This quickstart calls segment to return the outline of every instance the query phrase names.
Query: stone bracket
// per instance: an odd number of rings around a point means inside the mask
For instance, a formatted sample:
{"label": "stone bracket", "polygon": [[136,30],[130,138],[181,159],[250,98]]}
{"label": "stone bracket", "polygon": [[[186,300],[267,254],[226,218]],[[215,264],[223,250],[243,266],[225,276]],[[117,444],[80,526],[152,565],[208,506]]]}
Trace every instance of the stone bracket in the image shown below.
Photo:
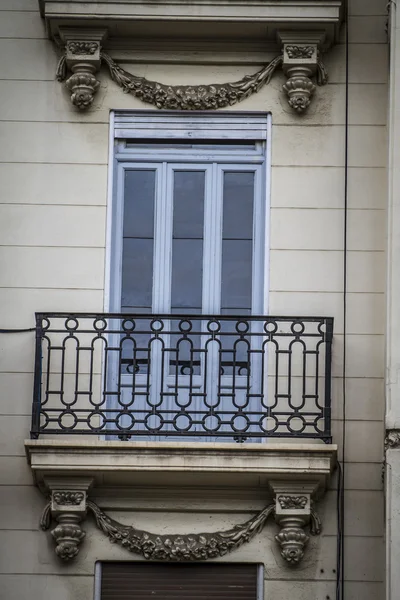
{"label": "stone bracket", "polygon": [[45,530],[49,529],[52,519],[57,520],[57,525],[51,532],[56,544],[55,553],[63,560],[67,561],[72,559],[79,553],[79,546],[86,534],[81,527],[81,521],[85,519],[87,512],[87,496],[93,482],[92,478],[69,478],[61,479],[49,478],[44,481],[50,494],[50,500],[44,510],[40,523],[41,528]]}
{"label": "stone bracket", "polygon": [[60,37],[62,45],[65,47],[65,53],[61,59],[57,71],[57,78],[60,82],[65,79],[67,74],[67,70],[73,74],[65,81],[66,87],[71,91],[71,101],[73,105],[82,110],[87,109],[93,102],[94,96],[100,85],[95,75],[99,70],[101,65],[101,44],[107,36],[107,29],[86,29],[79,30],[67,28],[60,28]]}
{"label": "stone bracket", "polygon": [[278,38],[282,44],[283,58],[282,68],[288,79],[283,88],[287,95],[289,105],[296,111],[301,113],[307,109],[310,104],[316,88],[311,78],[317,75],[317,81],[319,85],[323,85],[327,83],[327,73],[320,59],[320,50],[323,44],[325,36],[324,32],[306,32],[278,31]]}
{"label": "stone bracket", "polygon": [[275,495],[275,520],[282,530],[274,537],[281,548],[281,556],[287,561],[290,566],[296,566],[303,558],[306,546],[310,539],[304,529],[310,523],[310,533],[313,535],[319,534],[321,530],[321,524],[319,519],[312,507],[312,496],[316,491],[316,487],[315,483],[295,482],[285,484],[281,482],[270,481],[270,485]]}

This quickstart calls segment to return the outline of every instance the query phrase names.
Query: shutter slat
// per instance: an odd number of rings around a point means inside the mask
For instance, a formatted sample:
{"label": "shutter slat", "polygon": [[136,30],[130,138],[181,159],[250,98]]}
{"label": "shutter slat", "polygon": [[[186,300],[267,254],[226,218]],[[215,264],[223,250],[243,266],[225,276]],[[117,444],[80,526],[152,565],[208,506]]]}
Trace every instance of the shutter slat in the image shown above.
{"label": "shutter slat", "polygon": [[212,114],[196,113],[177,114],[173,111],[159,111],[121,112],[115,112],[115,137],[119,139],[167,139],[215,140],[234,139],[260,141],[267,139],[267,113],[258,113],[246,114],[229,111],[216,115]]}

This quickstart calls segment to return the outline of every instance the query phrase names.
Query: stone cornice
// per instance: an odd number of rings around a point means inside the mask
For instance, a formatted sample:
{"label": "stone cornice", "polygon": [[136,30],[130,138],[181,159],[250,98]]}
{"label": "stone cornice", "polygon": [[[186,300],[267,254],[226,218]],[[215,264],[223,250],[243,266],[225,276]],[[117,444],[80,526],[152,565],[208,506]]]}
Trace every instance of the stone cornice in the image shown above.
{"label": "stone cornice", "polygon": [[153,37],[189,37],[192,29],[196,38],[234,38],[262,39],[276,41],[276,31],[283,28],[295,30],[309,28],[325,32],[324,50],[336,41],[341,20],[343,0],[176,0],[172,3],[168,0],[79,0],[39,0],[42,15],[45,20],[49,37],[55,39],[59,34],[59,27],[108,27],[111,38]]}

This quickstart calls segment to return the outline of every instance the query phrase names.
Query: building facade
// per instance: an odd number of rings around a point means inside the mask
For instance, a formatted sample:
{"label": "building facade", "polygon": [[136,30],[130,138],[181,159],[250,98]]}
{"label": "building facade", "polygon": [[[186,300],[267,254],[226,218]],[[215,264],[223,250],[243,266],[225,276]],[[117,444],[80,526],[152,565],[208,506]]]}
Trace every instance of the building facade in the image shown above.
{"label": "building facade", "polygon": [[1,244],[0,248],[1,360],[0,448],[1,508],[0,598],[11,600],[22,598],[120,600],[126,597],[236,596],[243,598],[353,599],[396,599],[400,545],[398,363],[398,136],[398,19],[395,2],[368,0],[236,1],[73,0],[2,0],[0,7],[0,112]]}

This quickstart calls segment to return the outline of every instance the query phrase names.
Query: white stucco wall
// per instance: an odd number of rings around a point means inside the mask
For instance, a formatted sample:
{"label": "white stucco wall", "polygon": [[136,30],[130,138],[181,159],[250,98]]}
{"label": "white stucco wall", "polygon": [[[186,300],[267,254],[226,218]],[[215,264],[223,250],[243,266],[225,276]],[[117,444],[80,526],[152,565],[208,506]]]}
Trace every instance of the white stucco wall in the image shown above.
{"label": "white stucco wall", "polygon": [[[125,95],[102,73],[102,86],[92,110],[83,114],[72,109],[67,92],[54,79],[57,57],[52,43],[46,38],[35,0],[0,0],[0,176],[0,286],[1,328],[34,326],[33,311],[101,311],[103,307],[109,109],[148,108],[134,98]],[[385,277],[387,47],[385,29],[386,0],[350,0],[348,197],[346,441],[344,458],[346,465],[345,558],[346,600],[377,600],[384,595],[383,501],[381,467],[383,454]],[[343,260],[345,160],[345,50],[343,31],[341,41],[325,58],[331,82],[319,89],[309,113],[301,117],[292,114],[281,91],[284,75],[276,75],[269,86],[234,109],[273,111],[270,294],[270,313],[335,316],[333,376],[333,441],[342,446],[343,420],[342,370],[343,358]],[[130,559],[123,550],[111,545],[89,522],[85,525],[88,535],[75,564],[60,564],[55,558],[52,540],[37,528],[44,499],[34,486],[24,455],[23,441],[30,431],[34,337],[30,334],[0,335],[0,548],[0,597],[9,600],[24,598],[68,600],[92,597],[94,562],[99,559]],[[295,597],[300,600],[334,598],[336,573],[336,492],[334,484],[319,509],[323,518],[323,536],[313,539],[303,566],[293,571],[285,566],[273,541],[273,524],[253,541],[228,559],[266,562],[266,597]],[[228,492],[217,491],[199,507],[187,490],[178,497],[166,495],[161,504],[154,492],[141,491],[139,513],[115,515],[144,528],[162,532],[226,528],[266,504],[260,492],[255,490],[234,501]],[[139,63],[125,67],[140,75],[168,83],[230,82],[259,68],[238,61],[238,65],[164,64]]]}

